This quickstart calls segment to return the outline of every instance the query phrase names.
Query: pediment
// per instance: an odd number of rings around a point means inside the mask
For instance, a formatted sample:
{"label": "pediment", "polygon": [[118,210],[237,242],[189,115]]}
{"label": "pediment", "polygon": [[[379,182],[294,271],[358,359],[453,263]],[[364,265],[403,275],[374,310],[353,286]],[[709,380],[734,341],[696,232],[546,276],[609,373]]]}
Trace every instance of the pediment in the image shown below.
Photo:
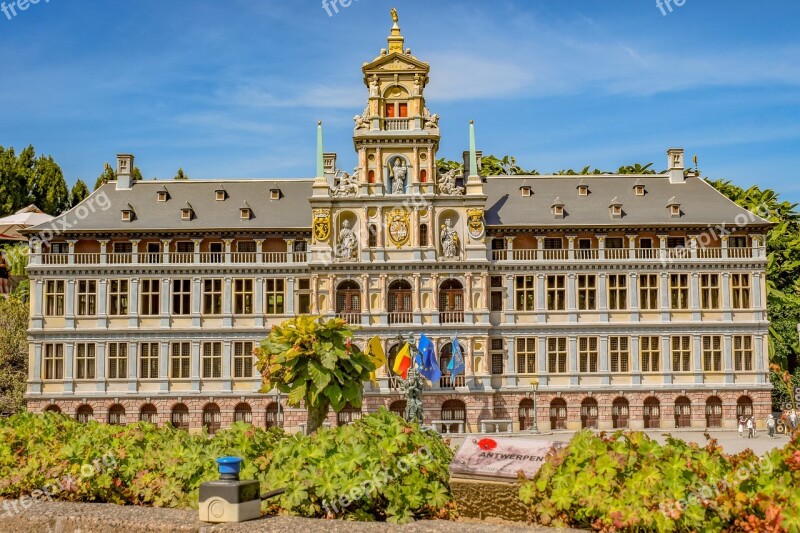
{"label": "pediment", "polygon": [[409,71],[407,72],[421,71],[427,74],[430,68],[429,64],[406,54],[396,52],[384,56],[380,56],[371,62],[364,65],[361,70],[366,74],[372,72],[401,71]]}

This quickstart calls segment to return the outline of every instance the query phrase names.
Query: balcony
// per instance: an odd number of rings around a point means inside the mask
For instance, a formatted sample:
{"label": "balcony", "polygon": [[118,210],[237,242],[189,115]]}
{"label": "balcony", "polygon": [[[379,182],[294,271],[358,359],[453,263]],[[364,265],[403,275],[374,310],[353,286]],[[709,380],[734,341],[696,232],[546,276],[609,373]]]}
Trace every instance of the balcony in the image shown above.
{"label": "balcony", "polygon": [[440,379],[439,384],[440,388],[444,388],[465,387],[465,375],[458,375],[454,377],[450,375],[443,375]]}
{"label": "balcony", "polygon": [[353,325],[357,325],[361,323],[361,312],[338,312],[335,317],[345,320],[348,324]]}
{"label": "balcony", "polygon": [[439,320],[441,324],[462,323],[464,322],[464,311],[440,311],[439,314]]}
{"label": "balcony", "polygon": [[388,312],[388,322],[390,325],[401,324],[406,324],[413,323],[413,312]]}
{"label": "balcony", "polygon": [[124,266],[129,265],[155,265],[166,264],[189,265],[205,265],[210,264],[233,265],[246,264],[255,265],[304,264],[307,260],[307,252],[295,252],[291,254],[287,252],[234,252],[227,254],[220,252],[209,252],[196,254],[191,252],[172,252],[165,254],[158,252],[141,252],[137,253],[85,253],[31,254],[31,265],[41,264],[50,266],[65,265],[97,266],[104,265]]}
{"label": "balcony", "polygon": [[407,118],[395,118],[391,119],[387,118],[388,119],[384,119],[384,131],[408,131],[410,128],[411,120]]}
{"label": "balcony", "polygon": [[571,251],[567,249],[534,249],[492,250],[491,255],[493,262],[576,262],[618,261],[625,262],[633,260],[658,262],[671,261],[723,260],[734,259],[762,259],[766,257],[764,248],[706,248],[698,247],[695,251],[690,248],[617,248],[595,249],[575,249]]}

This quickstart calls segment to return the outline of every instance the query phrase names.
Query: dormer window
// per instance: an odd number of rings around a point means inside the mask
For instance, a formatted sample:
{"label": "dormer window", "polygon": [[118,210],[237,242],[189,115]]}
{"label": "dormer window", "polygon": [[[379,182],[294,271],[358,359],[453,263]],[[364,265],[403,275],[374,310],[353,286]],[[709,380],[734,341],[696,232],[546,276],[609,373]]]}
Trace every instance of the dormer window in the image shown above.
{"label": "dormer window", "polygon": [[584,182],[586,181],[582,180],[581,181],[577,187],[579,196],[588,196],[590,191],[589,190],[589,186]]}
{"label": "dormer window", "polygon": [[252,210],[246,200],[240,209],[240,218],[243,220],[250,220],[252,217]]}
{"label": "dormer window", "polygon": [[645,187],[643,183],[638,178],[633,187],[636,196],[644,196],[646,193]]}
{"label": "dormer window", "polygon": [[522,197],[528,197],[532,196],[532,190],[530,186],[523,185],[525,186],[520,187],[520,192]]}
{"label": "dormer window", "polygon": [[228,196],[226,191],[222,185],[220,185],[215,191],[215,200],[218,201],[224,201],[226,200]]}
{"label": "dormer window", "polygon": [[682,214],[681,208],[681,204],[677,201],[675,197],[671,197],[667,205],[667,210],[668,208],[671,218],[680,218]]}
{"label": "dormer window", "polygon": [[194,211],[191,205],[187,202],[186,206],[181,209],[181,220],[186,221],[191,221],[194,217]]}
{"label": "dormer window", "polygon": [[282,196],[282,193],[280,189],[274,188],[270,190],[270,199],[273,200],[280,200]]}
{"label": "dormer window", "polygon": [[157,192],[157,201],[160,202],[164,202],[168,201],[170,197],[168,191],[165,186]]}
{"label": "dormer window", "polygon": [[552,211],[555,218],[564,218],[564,205],[562,201],[557,197],[551,206]]}
{"label": "dormer window", "polygon": [[135,218],[135,212],[131,205],[127,204],[121,211],[121,220],[124,222],[130,222]]}
{"label": "dormer window", "polygon": [[622,204],[617,197],[614,197],[609,205],[610,215],[613,218],[622,218]]}

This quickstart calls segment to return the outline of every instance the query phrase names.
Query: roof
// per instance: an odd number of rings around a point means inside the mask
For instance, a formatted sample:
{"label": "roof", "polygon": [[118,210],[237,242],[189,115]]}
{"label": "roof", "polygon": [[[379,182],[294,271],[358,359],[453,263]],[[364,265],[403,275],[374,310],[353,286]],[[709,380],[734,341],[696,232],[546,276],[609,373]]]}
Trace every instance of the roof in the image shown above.
{"label": "roof", "polygon": [[[312,214],[308,199],[312,194],[313,179],[217,180],[136,181],[130,190],[116,190],[116,182],[106,183],[77,206],[41,227],[29,228],[28,234],[52,227],[62,228],[61,219],[68,223],[69,232],[186,230],[193,231],[213,230],[310,229]],[[136,216],[129,222],[121,222],[121,210],[132,209]],[[250,219],[242,219],[240,209],[245,204],[249,205],[252,212]],[[223,201],[216,201],[216,192],[223,183],[227,198]],[[166,188],[169,192],[169,201],[158,202],[158,192]],[[194,212],[190,221],[181,219],[181,210],[189,208]],[[281,200],[271,200],[270,190],[281,189]],[[78,217],[88,209],[88,216]]]}
{"label": "roof", "polygon": [[[487,200],[485,215],[487,226],[542,226],[549,227],[604,226],[627,227],[631,225],[655,226],[742,225],[770,225],[768,221],[751,213],[730,200],[701,178],[690,176],[682,184],[671,183],[668,175],[591,175],[587,176],[496,176],[487,178],[484,187]],[[611,218],[608,207],[616,201],[622,203],[622,218]],[[555,218],[551,208],[557,198],[564,204],[564,218]],[[673,218],[666,206],[673,201],[681,205],[681,218]],[[636,196],[633,184],[643,184],[647,193],[643,196]],[[581,197],[575,189],[582,183],[589,187],[589,194]],[[529,197],[522,196],[518,190],[524,185],[532,189]]]}

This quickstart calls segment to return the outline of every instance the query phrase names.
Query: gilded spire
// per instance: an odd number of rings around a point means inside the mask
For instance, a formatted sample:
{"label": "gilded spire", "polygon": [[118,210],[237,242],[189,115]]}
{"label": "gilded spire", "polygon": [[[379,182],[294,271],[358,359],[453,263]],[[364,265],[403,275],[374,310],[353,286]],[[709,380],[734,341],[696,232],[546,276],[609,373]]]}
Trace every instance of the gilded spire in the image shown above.
{"label": "gilded spire", "polygon": [[389,54],[397,52],[399,53],[403,53],[404,37],[402,36],[400,28],[398,24],[399,18],[396,8],[392,8],[390,11],[393,23],[390,36],[388,38],[388,52]]}

